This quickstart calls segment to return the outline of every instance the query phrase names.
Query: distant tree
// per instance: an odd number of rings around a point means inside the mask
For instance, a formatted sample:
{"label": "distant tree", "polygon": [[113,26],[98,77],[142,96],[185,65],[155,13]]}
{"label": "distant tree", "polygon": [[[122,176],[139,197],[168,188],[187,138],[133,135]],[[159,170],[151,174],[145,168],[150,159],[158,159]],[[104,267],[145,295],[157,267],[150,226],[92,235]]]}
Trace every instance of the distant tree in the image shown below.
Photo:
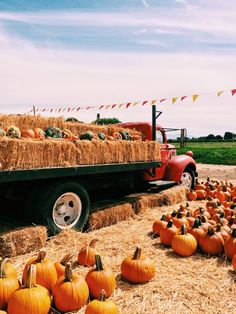
{"label": "distant tree", "polygon": [[215,135],[214,134],[210,134],[206,136],[206,140],[210,141],[211,140],[215,140]]}
{"label": "distant tree", "polygon": [[219,141],[224,139],[223,138],[221,135],[217,135],[216,134],[215,139]]}
{"label": "distant tree", "polygon": [[224,137],[225,140],[232,140],[234,138],[234,134],[231,132],[225,132]]}
{"label": "distant tree", "polygon": [[112,124],[121,123],[121,121],[119,119],[115,118],[103,118],[99,119],[99,121],[92,122],[100,125],[105,125]]}

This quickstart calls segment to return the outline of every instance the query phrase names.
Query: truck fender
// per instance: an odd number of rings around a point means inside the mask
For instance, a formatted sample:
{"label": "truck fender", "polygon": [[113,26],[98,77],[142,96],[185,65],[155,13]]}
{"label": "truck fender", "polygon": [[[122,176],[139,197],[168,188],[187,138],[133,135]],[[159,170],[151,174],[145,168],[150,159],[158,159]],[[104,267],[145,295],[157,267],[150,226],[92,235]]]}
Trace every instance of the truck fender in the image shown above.
{"label": "truck fender", "polygon": [[187,155],[179,155],[171,158],[168,162],[166,166],[166,168],[164,176],[164,180],[179,182],[182,174],[187,167],[191,169],[196,173],[196,164],[195,160],[191,157]]}

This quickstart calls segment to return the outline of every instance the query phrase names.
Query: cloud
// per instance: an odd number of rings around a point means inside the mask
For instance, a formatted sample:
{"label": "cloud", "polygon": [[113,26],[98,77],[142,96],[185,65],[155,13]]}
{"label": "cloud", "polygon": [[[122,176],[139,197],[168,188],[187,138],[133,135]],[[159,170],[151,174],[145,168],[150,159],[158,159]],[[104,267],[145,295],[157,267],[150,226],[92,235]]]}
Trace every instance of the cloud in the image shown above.
{"label": "cloud", "polygon": [[148,0],[142,0],[143,5],[147,8],[150,8],[150,6],[147,1]]}

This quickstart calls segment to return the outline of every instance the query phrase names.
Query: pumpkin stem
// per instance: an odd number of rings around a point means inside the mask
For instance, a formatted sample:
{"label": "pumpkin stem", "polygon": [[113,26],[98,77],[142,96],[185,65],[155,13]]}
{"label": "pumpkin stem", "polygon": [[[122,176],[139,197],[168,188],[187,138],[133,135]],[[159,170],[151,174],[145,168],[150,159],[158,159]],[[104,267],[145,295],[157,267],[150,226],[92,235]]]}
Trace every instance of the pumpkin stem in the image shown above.
{"label": "pumpkin stem", "polygon": [[200,222],[201,221],[197,218],[196,218],[193,225],[193,228],[199,228]]}
{"label": "pumpkin stem", "polygon": [[27,271],[26,280],[24,286],[24,288],[30,288],[28,289],[35,287],[36,285],[36,266],[33,264],[31,264],[28,269]]}
{"label": "pumpkin stem", "polygon": [[38,254],[37,261],[35,262],[40,263],[45,259],[46,255],[46,252],[44,248],[40,249],[40,250]]}
{"label": "pumpkin stem", "polygon": [[171,213],[171,217],[175,217],[177,214],[177,212],[175,210]]}
{"label": "pumpkin stem", "polygon": [[60,262],[60,265],[61,263],[64,267],[68,261],[69,262],[73,257],[74,257],[75,253],[69,253],[65,255]]}
{"label": "pumpkin stem", "polygon": [[221,230],[221,224],[219,224],[221,223],[217,224],[216,228],[217,232],[220,232]]}
{"label": "pumpkin stem", "polygon": [[96,254],[95,253],[96,268],[97,271],[102,271],[103,269],[103,267],[100,255]]}
{"label": "pumpkin stem", "polygon": [[5,265],[8,259],[6,257],[5,259],[1,259],[0,262],[0,278],[6,278],[5,267]]}
{"label": "pumpkin stem", "polygon": [[214,230],[212,226],[209,226],[208,229],[207,234],[211,236],[214,235],[215,231],[214,233]]}
{"label": "pumpkin stem", "polygon": [[163,214],[160,220],[163,221],[165,221],[166,217],[167,216]]}
{"label": "pumpkin stem", "polygon": [[231,236],[234,238],[236,238],[236,228],[233,228]]}
{"label": "pumpkin stem", "polygon": [[89,244],[88,247],[94,248],[95,244],[99,241],[98,240],[97,238],[93,239],[92,239]]}
{"label": "pumpkin stem", "polygon": [[67,282],[71,282],[73,278],[72,268],[71,266],[71,262],[67,262],[65,268],[65,276],[64,281]]}
{"label": "pumpkin stem", "polygon": [[171,228],[173,224],[173,221],[171,220],[170,219],[167,225],[168,228]]}
{"label": "pumpkin stem", "polygon": [[106,293],[104,289],[102,289],[100,295],[100,300],[101,302],[106,301]]}
{"label": "pumpkin stem", "polygon": [[133,256],[133,260],[137,260],[140,259],[141,255],[141,248],[137,247],[135,251]]}
{"label": "pumpkin stem", "polygon": [[182,224],[181,229],[181,235],[186,235],[187,231],[186,229],[186,225],[184,224]]}

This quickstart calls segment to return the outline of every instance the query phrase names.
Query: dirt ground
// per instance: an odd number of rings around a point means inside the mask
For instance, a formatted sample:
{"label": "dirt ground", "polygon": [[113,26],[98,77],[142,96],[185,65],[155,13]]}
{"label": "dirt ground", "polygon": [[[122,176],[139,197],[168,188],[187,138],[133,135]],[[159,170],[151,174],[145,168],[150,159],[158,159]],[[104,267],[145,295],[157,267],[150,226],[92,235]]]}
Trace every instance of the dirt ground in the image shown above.
{"label": "dirt ground", "polygon": [[198,163],[197,166],[198,176],[200,180],[206,180],[207,176],[208,176],[212,179],[222,180],[226,180],[226,179],[232,182],[232,183],[236,183],[236,166],[215,165],[207,164],[202,164]]}

